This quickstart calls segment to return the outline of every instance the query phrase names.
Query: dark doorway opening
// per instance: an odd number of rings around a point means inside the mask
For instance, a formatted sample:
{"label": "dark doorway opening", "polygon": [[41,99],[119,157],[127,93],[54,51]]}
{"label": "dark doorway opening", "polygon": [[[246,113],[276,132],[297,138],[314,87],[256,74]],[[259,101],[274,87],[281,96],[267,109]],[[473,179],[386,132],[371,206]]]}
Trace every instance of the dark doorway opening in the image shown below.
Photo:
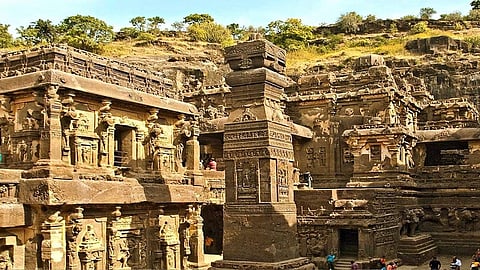
{"label": "dark doorway opening", "polygon": [[203,228],[205,244],[204,242],[204,252],[207,254],[222,254],[223,250],[223,205],[209,204],[211,205],[205,205],[202,209],[201,215],[204,220],[204,224]]}
{"label": "dark doorway opening", "polygon": [[464,141],[449,141],[445,142],[426,143],[426,155],[425,162],[424,166],[431,166],[454,165],[460,165],[465,164],[465,161],[469,153],[468,142]]}
{"label": "dark doorway opening", "polygon": [[340,248],[340,256],[355,257],[357,256],[358,252],[358,230],[356,229],[340,229],[340,244],[339,242]]}

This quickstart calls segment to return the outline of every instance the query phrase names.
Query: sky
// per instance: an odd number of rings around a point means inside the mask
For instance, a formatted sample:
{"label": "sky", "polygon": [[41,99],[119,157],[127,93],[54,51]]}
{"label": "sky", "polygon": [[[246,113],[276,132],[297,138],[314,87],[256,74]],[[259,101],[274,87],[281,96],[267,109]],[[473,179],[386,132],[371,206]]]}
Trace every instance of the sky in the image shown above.
{"label": "sky", "polygon": [[303,24],[313,26],[334,23],[343,14],[353,11],[363,16],[372,15],[382,19],[395,19],[407,15],[418,15],[421,8],[427,7],[432,8],[437,12],[432,18],[438,18],[440,14],[452,13],[457,11],[466,16],[470,9],[470,0],[0,0],[0,24],[10,24],[9,30],[12,34],[16,33],[15,29],[21,26],[26,26],[39,19],[48,19],[57,24],[67,17],[79,14],[92,16],[103,20],[117,31],[121,28],[131,26],[129,22],[133,17],[142,16],[147,18],[157,16],[164,18],[166,23],[161,28],[170,28],[173,22],[182,21],[185,16],[196,13],[211,15],[217,23],[224,25],[237,22],[240,26],[261,26],[265,27],[272,21],[293,18],[301,19]]}

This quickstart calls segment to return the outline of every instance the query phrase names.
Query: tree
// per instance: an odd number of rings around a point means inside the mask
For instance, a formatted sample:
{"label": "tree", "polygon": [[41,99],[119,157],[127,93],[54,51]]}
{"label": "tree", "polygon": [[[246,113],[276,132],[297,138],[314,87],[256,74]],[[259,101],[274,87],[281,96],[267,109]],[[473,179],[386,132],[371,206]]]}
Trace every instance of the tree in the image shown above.
{"label": "tree", "polygon": [[245,33],[245,29],[241,28],[238,23],[232,23],[226,26],[226,27],[231,33],[234,39],[237,40],[241,39],[244,35]]}
{"label": "tree", "polygon": [[472,8],[472,10],[480,10],[480,0],[473,0],[470,4]]}
{"label": "tree", "polygon": [[177,21],[171,24],[171,25],[174,30],[178,32],[182,31],[184,28],[184,23],[182,22]]}
{"label": "tree", "polygon": [[349,12],[341,15],[337,21],[337,25],[343,32],[348,34],[351,33],[355,33],[359,31],[360,30],[360,26],[362,23],[362,16],[361,16],[355,12]]}
{"label": "tree", "polygon": [[45,20],[39,19],[33,23],[32,21],[28,27],[22,26],[16,29],[19,35],[19,39],[22,44],[26,46],[31,46],[39,44],[44,44],[53,43],[57,41],[58,37],[58,33],[57,26],[53,25],[50,20]]}
{"label": "tree", "polygon": [[368,23],[371,23],[376,21],[377,19],[375,15],[370,14],[368,15],[367,15],[364,21]]}
{"label": "tree", "polygon": [[158,35],[160,32],[160,25],[165,23],[165,22],[164,18],[157,16],[153,17],[151,17],[147,19],[148,21],[148,31],[153,34]]}
{"label": "tree", "polygon": [[45,42],[49,43],[53,43],[56,41],[57,37],[57,30],[56,26],[52,24],[53,23],[49,20],[45,20],[39,19],[37,21],[33,23],[33,27],[37,30],[37,38],[39,42],[40,43]]}
{"label": "tree", "polygon": [[423,20],[427,20],[431,19],[432,15],[438,13],[432,8],[426,7],[428,8],[421,8],[419,13],[419,17]]}
{"label": "tree", "polygon": [[146,23],[147,25],[146,18],[143,16],[139,16],[132,18],[129,22],[131,23],[134,28],[135,28],[140,32],[145,32],[146,28]]}
{"label": "tree", "polygon": [[33,46],[38,43],[37,40],[37,30],[33,27],[30,25],[27,27],[21,26],[18,28],[16,30],[19,35],[18,39],[22,45],[27,46]]}
{"label": "tree", "polygon": [[224,46],[233,45],[233,40],[229,30],[221,25],[210,21],[200,23],[195,23],[189,26],[187,30],[189,35],[193,40],[197,41],[201,41],[213,43],[218,43]]}
{"label": "tree", "polygon": [[269,23],[266,29],[265,36],[266,34],[266,39],[283,48],[287,50],[295,50],[300,49],[304,47],[308,44],[308,41],[313,39],[313,27],[304,25],[300,19],[290,18],[285,21],[278,20]]}
{"label": "tree", "polygon": [[451,21],[459,21],[463,20],[463,15],[458,11],[455,12],[446,14],[441,14],[440,16],[440,20]]}
{"label": "tree", "polygon": [[466,17],[467,20],[475,21],[479,21],[480,19],[480,9],[472,9]]}
{"label": "tree", "polygon": [[196,14],[191,14],[185,17],[184,18],[183,23],[185,23],[189,25],[203,23],[208,22],[212,22],[215,20],[210,15],[206,14],[200,14],[194,13]]}
{"label": "tree", "polygon": [[91,16],[75,15],[76,16],[71,16],[63,20],[58,27],[61,36],[60,40],[67,43],[69,45],[81,49],[97,53],[101,51],[104,44],[112,41],[114,36],[113,27],[108,25],[102,20]]}
{"label": "tree", "polygon": [[0,48],[7,48],[13,44],[13,38],[11,34],[9,33],[8,28],[11,26],[7,24],[0,24]]}

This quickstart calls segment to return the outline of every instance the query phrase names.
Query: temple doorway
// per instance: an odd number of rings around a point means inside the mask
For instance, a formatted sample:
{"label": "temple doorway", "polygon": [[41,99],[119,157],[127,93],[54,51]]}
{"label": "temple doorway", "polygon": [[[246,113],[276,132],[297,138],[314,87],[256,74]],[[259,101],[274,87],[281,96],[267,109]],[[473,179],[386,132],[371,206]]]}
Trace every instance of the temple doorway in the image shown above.
{"label": "temple doorway", "polygon": [[204,242],[204,250],[205,254],[222,254],[223,250],[223,205],[210,204],[202,207],[201,215],[204,220],[204,224],[203,228],[205,244]]}
{"label": "temple doorway", "polygon": [[340,229],[339,234],[339,238],[340,256],[345,257],[355,257],[356,259],[358,252],[358,229]]}

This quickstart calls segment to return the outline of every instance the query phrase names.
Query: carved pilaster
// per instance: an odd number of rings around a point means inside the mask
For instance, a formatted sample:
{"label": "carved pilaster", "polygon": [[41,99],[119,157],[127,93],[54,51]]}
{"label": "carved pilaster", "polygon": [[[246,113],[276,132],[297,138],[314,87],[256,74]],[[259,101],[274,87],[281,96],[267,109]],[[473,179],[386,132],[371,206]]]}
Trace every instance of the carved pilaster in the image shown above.
{"label": "carved pilaster", "polygon": [[43,268],[45,270],[56,270],[65,269],[66,265],[66,258],[65,235],[65,222],[62,216],[60,216],[60,210],[51,215],[42,223],[41,227],[41,231],[43,238],[41,245],[41,256]]}
{"label": "carved pilaster", "polygon": [[204,248],[203,225],[203,219],[200,214],[201,212],[201,205],[197,205],[193,206],[190,206],[188,210],[187,220],[190,225],[189,229],[190,237],[189,236],[190,254],[188,258],[190,267],[194,269],[207,267],[206,266],[204,255]]}
{"label": "carved pilaster", "polygon": [[68,222],[66,228],[67,248],[66,246],[67,258],[67,270],[80,270],[80,264],[78,255],[77,250],[77,244],[78,236],[82,230],[83,226],[82,222],[83,218],[83,208],[77,207],[75,212],[69,215]]}
{"label": "carved pilaster", "polygon": [[62,110],[62,106],[57,93],[60,86],[53,84],[47,86],[43,95],[44,99],[43,102],[44,109],[43,110],[44,119],[40,129],[41,134],[40,143],[40,160],[45,161],[60,161],[62,158],[61,148],[58,146],[62,145],[62,132],[60,118]]}
{"label": "carved pilaster", "polygon": [[102,100],[102,107],[99,108],[99,118],[100,130],[99,134],[100,140],[100,158],[99,165],[102,167],[109,168],[113,167],[114,163],[114,156],[115,144],[114,140],[115,124],[111,111],[111,100]]}
{"label": "carved pilaster", "polygon": [[180,270],[181,268],[180,243],[177,234],[175,230],[174,220],[166,218],[164,219],[159,218],[160,222],[159,243],[159,250],[156,251],[156,258],[155,269],[162,270]]}
{"label": "carved pilaster", "polygon": [[128,261],[130,258],[131,254],[128,246],[127,239],[118,228],[118,223],[120,220],[122,214],[120,210],[122,208],[118,205],[115,210],[111,214],[111,219],[109,223],[108,232],[108,240],[107,244],[108,258],[108,270],[126,270],[131,269],[128,265]]}

